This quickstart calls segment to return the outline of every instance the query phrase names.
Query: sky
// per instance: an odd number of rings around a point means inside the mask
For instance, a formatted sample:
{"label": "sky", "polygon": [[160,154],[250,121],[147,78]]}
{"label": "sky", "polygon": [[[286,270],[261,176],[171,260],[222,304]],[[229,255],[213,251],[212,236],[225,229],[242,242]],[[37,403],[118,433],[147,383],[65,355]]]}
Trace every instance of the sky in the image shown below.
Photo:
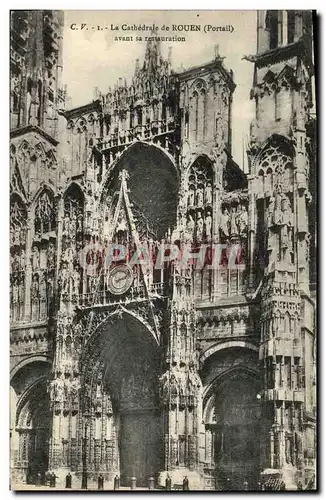
{"label": "sky", "polygon": [[[69,108],[86,104],[93,99],[95,86],[103,92],[107,92],[109,87],[114,85],[120,76],[130,82],[134,72],[136,59],[143,61],[146,45],[144,37],[151,32],[123,30],[121,25],[125,24],[129,27],[135,24],[155,25],[159,27],[157,36],[177,36],[186,38],[186,42],[161,42],[161,54],[166,57],[168,53],[168,48],[172,46],[172,68],[177,71],[182,65],[185,69],[211,61],[214,57],[214,46],[219,45],[219,53],[224,58],[224,64],[227,69],[232,69],[234,73],[234,80],[237,86],[234,94],[232,120],[232,140],[233,158],[243,168],[243,141],[249,134],[249,124],[253,117],[254,107],[249,98],[253,75],[253,64],[241,58],[245,55],[256,54],[256,11],[109,11],[67,10],[64,14],[65,21],[64,32],[64,79],[70,99],[68,103]],[[173,32],[173,25],[200,25],[201,31]],[[133,36],[134,42],[114,41],[115,36]],[[234,31],[213,31],[213,27],[232,26]],[[170,27],[169,32],[161,29],[163,25]],[[111,24],[120,28],[115,31],[111,30]],[[143,41],[136,41],[136,36],[142,36]],[[211,25],[210,31],[205,33],[206,26]],[[80,30],[82,22],[85,28]],[[104,30],[97,30],[98,25]]]}

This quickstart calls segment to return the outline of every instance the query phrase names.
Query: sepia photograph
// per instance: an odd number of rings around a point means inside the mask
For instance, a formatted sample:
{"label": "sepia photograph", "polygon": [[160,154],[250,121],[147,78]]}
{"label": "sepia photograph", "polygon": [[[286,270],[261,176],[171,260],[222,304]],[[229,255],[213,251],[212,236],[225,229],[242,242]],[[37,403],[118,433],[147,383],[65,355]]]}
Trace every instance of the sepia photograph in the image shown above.
{"label": "sepia photograph", "polygon": [[16,491],[158,491],[282,492],[317,491],[317,331],[317,131],[315,71],[316,12],[311,10],[153,10],[10,10],[10,20],[10,426],[10,489]]}

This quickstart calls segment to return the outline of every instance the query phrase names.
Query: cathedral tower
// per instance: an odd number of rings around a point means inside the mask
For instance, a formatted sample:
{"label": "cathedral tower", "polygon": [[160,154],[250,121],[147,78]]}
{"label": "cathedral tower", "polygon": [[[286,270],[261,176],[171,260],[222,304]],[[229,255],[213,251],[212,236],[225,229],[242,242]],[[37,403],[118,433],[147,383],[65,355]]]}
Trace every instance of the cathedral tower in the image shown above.
{"label": "cathedral tower", "polygon": [[250,243],[253,269],[261,268],[261,272],[256,274],[257,286],[262,283],[261,295],[262,299],[260,358],[265,372],[264,387],[262,394],[266,422],[264,439],[267,446],[262,448],[261,468],[278,470],[289,488],[309,480],[313,466],[314,420],[315,402],[311,390],[314,374],[314,304],[312,297],[308,262],[315,259],[314,249],[311,245],[313,222],[311,218],[311,179],[314,175],[314,165],[312,161],[311,115],[312,101],[312,23],[311,12],[293,11],[259,11],[257,29],[257,55],[248,59],[254,61],[254,76],[251,96],[256,105],[256,115],[251,125],[249,156],[250,165],[249,190],[251,194],[252,234]]}
{"label": "cathedral tower", "polygon": [[[48,467],[48,446],[51,430],[47,381],[50,375],[53,352],[53,335],[55,314],[57,235],[57,211],[56,204],[57,188],[58,146],[62,118],[59,113],[64,105],[64,92],[61,86],[63,13],[56,11],[21,11],[11,11],[10,82],[10,226],[11,342],[12,429],[11,456],[13,467],[12,479],[19,481],[34,481],[37,471],[43,473]],[[20,406],[16,413],[16,401]]]}

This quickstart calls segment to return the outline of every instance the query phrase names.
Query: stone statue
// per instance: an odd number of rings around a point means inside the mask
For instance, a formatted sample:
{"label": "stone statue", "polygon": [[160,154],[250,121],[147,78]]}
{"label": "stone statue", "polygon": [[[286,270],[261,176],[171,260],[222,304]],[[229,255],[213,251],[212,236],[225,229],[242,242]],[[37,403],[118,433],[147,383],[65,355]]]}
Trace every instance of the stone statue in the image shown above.
{"label": "stone statue", "polygon": [[55,401],[56,399],[56,381],[54,380],[52,380],[49,385],[49,393],[51,401]]}
{"label": "stone statue", "polygon": [[77,269],[75,269],[73,275],[73,285],[74,287],[73,292],[76,297],[78,297],[79,293],[79,285],[80,277],[79,273]]}
{"label": "stone statue", "polygon": [[73,264],[74,258],[74,252],[72,248],[68,248],[65,253],[64,256],[65,261],[68,263],[68,268],[71,269]]}
{"label": "stone statue", "polygon": [[282,223],[282,197],[278,192],[275,197],[274,214],[273,219],[273,223],[276,225],[281,225]]}
{"label": "stone statue", "polygon": [[273,226],[274,222],[275,201],[275,199],[274,197],[270,197],[267,212],[267,218],[266,216],[267,222],[267,228],[269,228]]}
{"label": "stone statue", "polygon": [[276,262],[278,257],[278,253],[279,243],[278,244],[279,236],[279,230],[275,223],[275,215],[276,199],[272,196],[269,201],[269,205],[267,211],[266,223],[267,227],[267,233],[268,237],[267,246],[269,253],[269,263]]}
{"label": "stone statue", "polygon": [[69,234],[70,226],[69,228],[70,224],[70,220],[68,215],[64,218],[63,225],[63,235],[64,235],[68,236]]}
{"label": "stone statue", "polygon": [[203,190],[202,188],[198,188],[197,193],[197,205],[198,207],[202,207],[203,205]]}
{"label": "stone statue", "polygon": [[37,247],[35,246],[34,245],[32,252],[32,265],[33,271],[36,271],[39,267],[39,260],[40,256],[39,255],[39,251]]}
{"label": "stone statue", "polygon": [[75,217],[72,217],[70,220],[70,224],[69,231],[72,238],[75,237],[76,229],[76,221]]}
{"label": "stone statue", "polygon": [[220,228],[224,236],[229,236],[229,228],[230,216],[227,208],[226,207],[221,215],[220,226]]}
{"label": "stone statue", "polygon": [[207,204],[211,204],[212,202],[212,188],[211,183],[207,183],[206,187],[205,188],[205,203]]}
{"label": "stone statue", "polygon": [[238,216],[238,223],[239,233],[240,235],[244,235],[246,233],[248,226],[248,214],[245,206],[241,204],[240,208],[240,212]]}
{"label": "stone statue", "polygon": [[203,228],[204,224],[201,213],[200,215],[199,213],[197,220],[197,228],[196,235],[197,241],[200,241],[202,239],[203,235]]}
{"label": "stone statue", "polygon": [[289,199],[287,195],[283,195],[281,204],[282,210],[282,223],[288,226],[292,226],[293,224],[293,216],[291,204]]}
{"label": "stone statue", "polygon": [[32,301],[38,301],[39,289],[38,281],[38,277],[35,275],[34,277],[33,275],[31,290],[31,297]]}
{"label": "stone statue", "polygon": [[77,230],[78,232],[82,232],[83,228],[83,215],[81,212],[79,215],[78,213],[77,222]]}
{"label": "stone statue", "polygon": [[72,401],[74,402],[78,400],[78,392],[80,388],[80,386],[79,379],[78,381],[75,377],[71,384],[70,389],[70,396]]}
{"label": "stone statue", "polygon": [[254,119],[250,124],[250,141],[252,145],[254,145],[256,144],[259,130],[259,127],[256,119]]}
{"label": "stone statue", "polygon": [[64,396],[64,381],[60,378],[58,378],[55,382],[55,401],[59,402],[63,402]]}
{"label": "stone statue", "polygon": [[160,387],[159,386],[160,393],[160,397],[164,402],[168,402],[169,398],[169,380],[168,371],[161,376],[159,381]]}
{"label": "stone statue", "polygon": [[293,215],[291,205],[289,198],[285,195],[282,196],[281,207],[282,211],[281,216],[282,227],[281,228],[281,247],[283,251],[283,261],[288,264],[292,263],[291,262],[291,252],[292,248],[291,233],[291,227],[293,224]]}
{"label": "stone statue", "polygon": [[205,220],[205,228],[206,236],[209,240],[211,238],[212,234],[212,218],[210,213],[208,213]]}
{"label": "stone statue", "polygon": [[195,202],[195,193],[193,189],[194,188],[190,188],[189,190],[188,199],[188,206],[190,207],[194,206]]}

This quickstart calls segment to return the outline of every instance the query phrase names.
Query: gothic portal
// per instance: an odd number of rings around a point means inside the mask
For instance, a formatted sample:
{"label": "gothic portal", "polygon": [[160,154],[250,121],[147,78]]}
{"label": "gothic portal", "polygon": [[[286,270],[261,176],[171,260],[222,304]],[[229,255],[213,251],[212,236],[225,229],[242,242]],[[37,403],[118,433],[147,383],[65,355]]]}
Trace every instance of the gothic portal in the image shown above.
{"label": "gothic portal", "polygon": [[[178,486],[187,475],[191,489],[243,489],[245,482],[250,490],[271,477],[285,484],[287,489],[315,489],[316,358],[315,323],[315,157],[316,153],[313,102],[312,13],[307,11],[259,11],[257,15],[258,54],[246,57],[253,65],[253,83],[250,91],[256,107],[248,148],[249,173],[245,173],[232,158],[232,100],[236,85],[216,50],[213,61],[177,73],[161,55],[159,42],[148,41],[143,62],[137,61],[132,82],[122,80],[81,107],[66,110],[62,80],[63,13],[55,11],[15,11],[11,13],[10,279],[11,315],[11,484],[31,483],[53,470],[61,485],[70,471],[74,488],[80,488],[82,479],[93,486],[102,473],[108,486],[118,474],[122,486],[129,486],[131,478],[136,476],[138,486],[146,487],[153,476],[157,487],[164,486],[167,473]],[[173,250],[190,256],[186,263],[173,257]],[[221,249],[218,266],[214,266],[218,244]],[[235,266],[228,265],[235,248]]]}

